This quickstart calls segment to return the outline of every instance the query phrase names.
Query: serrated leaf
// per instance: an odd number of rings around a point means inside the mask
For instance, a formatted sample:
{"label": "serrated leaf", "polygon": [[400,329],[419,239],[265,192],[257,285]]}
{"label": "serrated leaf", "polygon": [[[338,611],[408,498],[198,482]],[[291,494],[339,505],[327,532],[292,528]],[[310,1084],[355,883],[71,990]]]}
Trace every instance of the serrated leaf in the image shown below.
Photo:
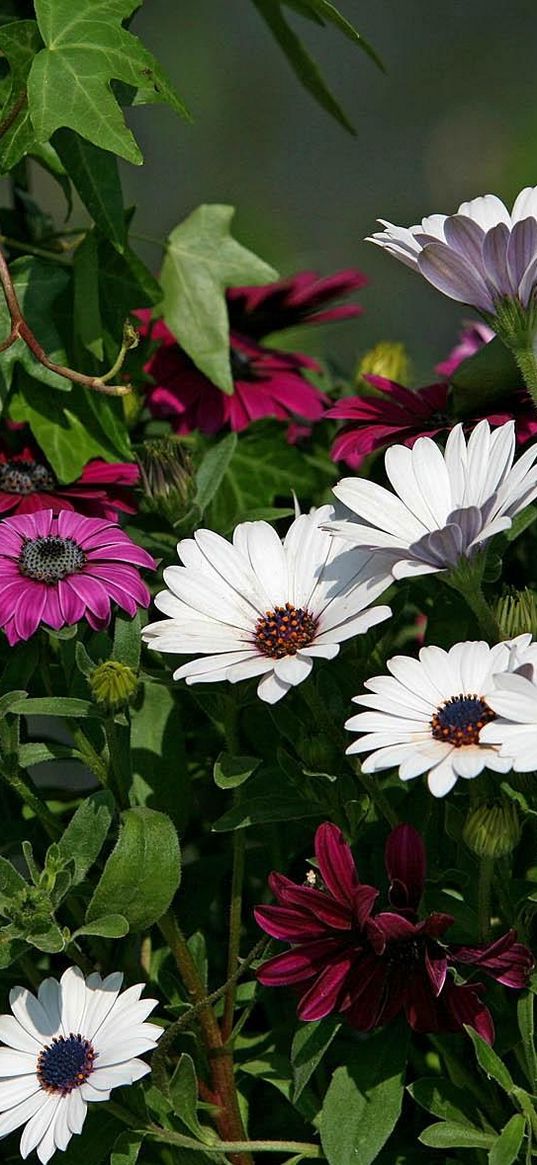
{"label": "serrated leaf", "polygon": [[168,240],[161,279],[164,296],[164,320],[194,362],[214,384],[230,395],[234,389],[229,352],[229,323],[225,292],[231,286],[264,284],[277,279],[277,273],[266,263],[233,239],[230,232],[230,224],[234,214],[234,207],[214,204],[200,206],[172,231]]}
{"label": "serrated leaf", "polygon": [[515,1165],[524,1137],[526,1123],[524,1117],[520,1114],[515,1114],[504,1127],[497,1140],[489,1152],[488,1165]]}
{"label": "serrated leaf", "polygon": [[346,1056],[346,1064],[336,1069],[324,1100],[320,1121],[321,1145],[330,1165],[348,1165],[352,1161],[367,1165],[374,1161],[395,1126],[401,1110],[408,1039],[408,1029],[399,1026],[398,1034],[394,1035],[394,1027],[390,1027],[370,1037]]}
{"label": "serrated leaf", "polygon": [[126,226],[120,177],[116,157],[69,129],[59,129],[54,136],[54,146],[78,194],[102,235],[122,249],[126,241]]}
{"label": "serrated leaf", "polygon": [[494,1144],[496,1139],[495,1134],[486,1133],[478,1129],[453,1122],[441,1122],[427,1127],[419,1136],[419,1140],[422,1144],[435,1148],[475,1148],[490,1149]]}
{"label": "serrated leaf", "polygon": [[[18,299],[26,321],[51,360],[63,364],[67,364],[67,357],[63,341],[58,330],[60,321],[70,329],[70,322],[63,296],[69,286],[70,274],[64,267],[38,258],[26,256],[10,264],[10,272]],[[30,376],[45,384],[63,391],[70,391],[70,385],[68,381],[47,369],[36,360],[22,339],[18,339],[8,349],[0,354],[0,396],[4,396],[11,386],[15,365],[20,364]],[[3,296],[0,296],[0,341],[8,337],[11,326],[9,312]]]}
{"label": "serrated leaf", "polygon": [[69,0],[34,0],[37,22],[45,47],[35,56],[28,79],[28,94],[30,113],[38,141],[47,141],[60,127],[68,127],[101,148],[113,152],[135,164],[142,163],[142,156],[110,86],[111,79],[119,80],[141,92],[145,101],[166,103],[183,117],[187,115],[184,105],[155,59],[122,23],[139,7],[139,0],[77,0],[76,6]]}
{"label": "serrated leaf", "polygon": [[131,930],[142,930],[147,928],[166,912],[180,883],[180,854],[177,834],[171,821],[165,814],[143,807],[125,810],[122,816],[119,836],[115,847],[107,862],[87,911],[86,921],[90,922],[107,914],[123,914],[127,920]]}
{"label": "serrated leaf", "polygon": [[102,790],[88,796],[79,806],[68,825],[58,843],[60,854],[65,860],[74,859],[75,871],[72,883],[76,885],[81,882],[97,858],[105,841],[113,819],[115,803],[112,793],[107,790]]}
{"label": "serrated leaf", "polygon": [[259,758],[248,756],[234,756],[225,752],[221,752],[215,762],[213,772],[215,783],[222,789],[236,788],[243,784],[254,773],[261,763]]}
{"label": "serrated leaf", "polygon": [[73,939],[79,936],[95,936],[112,939],[124,937],[129,932],[129,925],[125,917],[120,914],[109,914],[84,925],[76,930],[73,935]]}
{"label": "serrated leaf", "polygon": [[35,132],[31,121],[26,94],[27,79],[34,56],[42,48],[42,42],[36,22],[32,20],[20,20],[13,23],[6,23],[0,29],[0,51],[7,60],[10,67],[9,85],[6,99],[0,112],[0,120],[3,124],[12,116],[13,120],[0,137],[0,174],[11,170],[23,156],[30,151],[35,142]]}

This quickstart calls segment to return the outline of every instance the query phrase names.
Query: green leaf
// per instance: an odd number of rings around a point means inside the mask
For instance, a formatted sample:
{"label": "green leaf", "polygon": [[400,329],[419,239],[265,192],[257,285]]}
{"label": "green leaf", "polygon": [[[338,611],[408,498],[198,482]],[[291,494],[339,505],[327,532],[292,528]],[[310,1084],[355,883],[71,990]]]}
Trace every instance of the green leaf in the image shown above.
{"label": "green leaf", "polygon": [[225,292],[230,286],[263,284],[277,279],[277,273],[261,259],[235,241],[230,234],[230,224],[234,214],[234,207],[222,205],[201,205],[170,233],[161,279],[164,296],[164,316],[165,322],[194,362],[214,384],[230,395],[234,390],[229,353],[229,323]]}
{"label": "green leaf", "polygon": [[0,855],[0,898],[9,899],[27,887],[26,881],[8,860]]}
{"label": "green leaf", "polygon": [[448,1079],[440,1077],[428,1077],[417,1080],[406,1089],[416,1102],[425,1109],[441,1119],[458,1123],[466,1123],[472,1125],[475,1114],[474,1108],[468,1104],[467,1094]]}
{"label": "green leaf", "polygon": [[218,490],[236,450],[238,439],[236,433],[231,432],[210,448],[204,456],[196,475],[196,493],[194,502],[202,515]]}
{"label": "green leaf", "polygon": [[470,1026],[464,1025],[467,1033],[472,1041],[478,1063],[488,1077],[494,1079],[499,1086],[510,1096],[515,1086],[512,1078],[506,1066],[490,1045]]}
{"label": "green leaf", "polygon": [[266,23],[276,41],[286,57],[299,82],[330,115],[353,135],[355,130],[338,102],[326,84],[317,65],[284,17],[280,0],[252,0],[255,6]]}
{"label": "green leaf", "polygon": [[30,157],[38,163],[54,180],[61,187],[67,203],[66,220],[70,217],[72,210],[72,189],[71,184],[64,167],[56,151],[50,143],[34,143],[30,151]]}
{"label": "green leaf", "polygon": [[14,714],[21,715],[82,718],[90,717],[101,719],[101,714],[93,703],[82,699],[67,697],[39,697],[23,700],[13,705],[11,710]]}
{"label": "green leaf", "polygon": [[92,354],[99,362],[104,360],[103,327],[100,309],[97,248],[94,232],[88,232],[76,249],[73,262],[74,278],[74,325],[75,335],[80,344]]}
{"label": "green leaf", "polygon": [[169,1094],[173,1110],[196,1139],[210,1143],[213,1139],[213,1135],[200,1124],[197,1114],[198,1096],[198,1087],[194,1063],[190,1056],[185,1053],[180,1056],[169,1085]]}
{"label": "green leaf", "polygon": [[522,384],[521,375],[511,351],[496,337],[459,365],[452,377],[454,392],[453,396],[456,414],[462,417],[486,410]]}
{"label": "green leaf", "polygon": [[81,882],[99,855],[111,825],[115,807],[114,796],[107,790],[102,790],[88,796],[77,809],[58,843],[60,854],[66,860],[73,859],[75,864],[73,879],[75,885]]}
{"label": "green leaf", "polygon": [[139,666],[141,649],[140,615],[138,611],[134,617],[128,616],[125,612],[118,611],[115,617],[112,658],[137,672]]}
{"label": "green leaf", "polygon": [[520,1114],[515,1114],[504,1127],[498,1139],[491,1149],[488,1158],[488,1165],[512,1165],[517,1160],[524,1136],[526,1123],[524,1117]]}
{"label": "green leaf", "polygon": [[84,935],[108,938],[112,939],[124,937],[129,932],[129,925],[125,917],[120,914],[109,914],[84,925],[76,930],[73,935],[73,938]]}
{"label": "green leaf", "polygon": [[136,1165],[141,1147],[143,1142],[143,1133],[133,1130],[129,1130],[121,1134],[115,1143],[110,1159],[110,1165]]}
{"label": "green leaf", "polygon": [[478,1129],[453,1122],[442,1122],[427,1127],[419,1136],[419,1141],[429,1147],[445,1149],[460,1148],[475,1148],[490,1149],[494,1144],[496,1139],[495,1134],[486,1133]]}
{"label": "green leaf", "polygon": [[35,0],[35,11],[40,32],[46,47],[35,56],[28,79],[28,96],[31,117],[38,141],[47,141],[59,127],[68,127],[101,148],[113,152],[135,164],[142,163],[142,155],[130,131],[110,86],[112,78],[141,91],[141,100],[166,103],[179,114],[187,116],[185,107],[152,54],[122,24],[139,5],[139,0],[78,0],[74,8],[71,0]]}
{"label": "green leaf", "polygon": [[[120,251],[103,236],[97,236],[99,277],[100,307],[111,359],[115,359],[123,334],[124,323],[131,312],[140,307],[153,307],[162,300],[162,289],[152,274],[131,248],[127,244]],[[108,400],[107,403],[122,404]]]}
{"label": "green leaf", "polygon": [[291,1051],[291,1061],[293,1069],[294,1086],[293,1091],[293,1104],[298,1101],[303,1091],[338,1031],[341,1025],[335,1018],[329,1016],[322,1020],[300,1024],[294,1036]]}
{"label": "green leaf", "polygon": [[[10,264],[10,272],[18,299],[26,321],[51,360],[66,365],[67,357],[63,341],[58,330],[60,322],[70,329],[71,325],[64,297],[70,281],[70,275],[66,268],[53,263],[33,257],[23,257]],[[5,396],[7,391],[11,387],[15,365],[20,364],[30,376],[52,387],[65,391],[71,390],[69,382],[47,369],[36,360],[23,340],[19,338],[5,351],[0,354],[0,396]],[[8,337],[11,325],[8,309],[3,296],[0,296],[0,341]]]}
{"label": "green leaf", "polygon": [[82,201],[102,235],[123,250],[126,240],[126,228],[121,185],[117,161],[113,155],[88,141],[70,129],[59,129],[54,136],[54,146]]}
{"label": "green leaf", "polygon": [[310,497],[317,485],[317,476],[305,457],[297,448],[282,441],[276,441],[268,432],[249,432],[240,438],[227,470],[221,480],[219,488],[208,509],[205,520],[210,527],[224,533],[230,532],[237,523],[249,518],[262,507],[272,506],[277,499],[290,500],[294,490],[298,496]]}
{"label": "green leaf", "polygon": [[87,911],[86,919],[88,923],[106,914],[123,914],[133,931],[146,929],[166,912],[180,883],[180,854],[177,834],[171,820],[164,814],[142,806],[123,812],[118,841],[108,860]]}
{"label": "green leaf", "polygon": [[248,756],[237,757],[225,752],[221,752],[215,762],[213,772],[215,783],[222,789],[236,788],[244,783],[258,768],[261,762],[259,758]]}
{"label": "green leaf", "polygon": [[0,112],[0,120],[4,125],[11,116],[13,120],[0,138],[0,172],[5,173],[14,167],[19,160],[35,145],[35,132],[31,121],[26,94],[27,79],[34,56],[43,47],[37,24],[32,20],[20,20],[13,23],[4,24],[0,29],[0,51],[10,65],[9,85],[6,99]]}
{"label": "green leaf", "polygon": [[27,698],[27,693],[22,690],[14,690],[0,697],[0,719],[11,711],[13,705],[18,704],[23,700]]}
{"label": "green leaf", "polygon": [[402,1105],[408,1036],[408,1030],[400,1025],[397,1034],[391,1024],[388,1029],[375,1034],[352,1050],[345,1065],[337,1068],[325,1097],[320,1120],[321,1144],[330,1165],[348,1165],[352,1161],[367,1165],[374,1161],[396,1124]]}
{"label": "green leaf", "polygon": [[170,689],[158,684],[145,681],[140,687],[140,695],[132,712],[131,740],[134,786],[138,803],[162,809],[170,815],[177,827],[181,828],[188,817],[190,798],[190,784],[179,708]]}
{"label": "green leaf", "polygon": [[382,62],[372,47],[338,9],[328,0],[298,0],[283,0],[287,7],[293,8],[305,15],[315,18],[317,22],[324,26],[325,22],[330,23],[340,30],[345,36],[364,50],[379,67],[383,69]]}
{"label": "green leaf", "polygon": [[325,810],[313,800],[305,780],[303,793],[292,787],[286,776],[277,769],[263,768],[260,774],[251,778],[238,793],[236,801],[228,811],[213,824],[213,831],[222,832],[246,827],[251,825],[321,816]]}
{"label": "green leaf", "polygon": [[44,933],[25,934],[26,941],[33,946],[44,953],[53,954],[62,952],[67,944],[63,933],[59,927],[53,923]]}

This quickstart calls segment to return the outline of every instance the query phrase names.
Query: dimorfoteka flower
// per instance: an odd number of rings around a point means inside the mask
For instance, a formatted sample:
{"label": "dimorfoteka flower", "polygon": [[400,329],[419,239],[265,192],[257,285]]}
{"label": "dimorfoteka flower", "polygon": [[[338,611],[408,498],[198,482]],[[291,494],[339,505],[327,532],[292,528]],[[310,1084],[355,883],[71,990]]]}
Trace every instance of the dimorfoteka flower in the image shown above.
{"label": "dimorfoteka flower", "polygon": [[272,873],[268,882],[278,904],[258,907],[254,913],[259,924],[269,936],[292,943],[291,950],[267,960],[256,974],[265,986],[297,986],[301,994],[297,1013],[302,1021],[320,1020],[331,1013],[342,1013],[351,1025],[364,1032],[385,1024],[403,1010],[411,1027],[418,1032],[459,1031],[469,1023],[491,1044],[495,1035],[492,1018],[481,998],[482,984],[455,982],[453,972],[466,964],[517,990],[526,986],[533,962],[530,950],[518,942],[512,930],[485,947],[448,946],[442,937],[454,920],[451,915],[434,913],[419,921],[418,908],[425,884],[426,856],[422,837],[411,825],[399,825],[387,838],[385,862],[390,884],[388,910],[373,914],[378,889],[360,882],[351,851],[338,827],[325,822],[316,832],[315,848],[320,884],[298,885],[279,873]]}
{"label": "dimorfoteka flower", "polygon": [[397,440],[411,447],[419,437],[427,433],[432,436],[452,427],[447,408],[448,396],[448,387],[445,383],[435,384],[414,390],[382,376],[364,374],[363,379],[376,390],[377,395],[344,396],[325,412],[325,418],[331,418],[348,422],[337,435],[331,450],[331,458],[335,461],[344,461],[352,470],[357,470],[367,455],[379,449],[384,449]]}
{"label": "dimorfoteka flower", "polygon": [[111,602],[115,602],[132,617],[139,606],[148,607],[150,595],[138,572],[139,567],[155,569],[154,559],[126,535],[115,522],[83,516],[65,509],[55,518],[52,510],[42,510],[34,513],[9,517],[0,522],[0,625],[4,630],[10,645],[31,637],[41,622],[55,629],[78,622],[84,616],[95,631],[104,628],[110,620]]}
{"label": "dimorfoteka flower", "polygon": [[474,306],[484,314],[493,317],[504,300],[514,300],[524,311],[530,307],[537,281],[537,187],[524,189],[516,198],[511,214],[497,196],[489,194],[462,203],[454,215],[433,214],[410,228],[396,226],[381,218],[384,231],[374,233],[368,240],[382,247],[408,266],[421,272],[430,283],[450,298]]}
{"label": "dimorfoteka flower", "polygon": [[537,772],[537,642],[532,642],[525,650],[517,652],[517,664],[515,672],[495,676],[494,690],[486,697],[497,718],[483,729],[483,740],[488,744],[498,747],[500,757],[509,757],[511,769],[516,772]]}
{"label": "dimorfoteka flower", "polygon": [[16,433],[12,429],[0,443],[0,516],[10,513],[28,513],[51,508],[55,514],[65,509],[114,521],[118,520],[119,512],[134,513],[136,508],[132,500],[133,487],[137,484],[140,474],[138,466],[133,463],[108,463],[99,458],[88,462],[77,479],[69,483],[60,483],[36,443],[27,439],[15,445]]}
{"label": "dimorfoteka flower", "polygon": [[211,530],[198,530],[193,539],[180,542],[177,550],[184,565],[168,567],[163,573],[167,589],[156,596],[155,605],[170,618],[148,625],[143,632],[144,641],[156,651],[202,655],[174,671],[174,679],[184,678],[188,684],[226,680],[233,682],[259,675],[258,697],[273,704],[309,675],[315,659],[334,659],[342,641],[363,633],[392,614],[388,606],[370,606],[389,585],[390,575],[382,557],[360,552],[342,553],[335,540],[321,528],[333,511],[328,505],[312,513],[295,518],[282,544],[277,532],[265,521],[243,522],[235,528],[232,544]]}
{"label": "dimorfoteka flower", "polygon": [[155,1048],[163,1029],[144,1021],[157,1004],[155,999],[140,999],[144,984],[133,985],[120,995],[123,976],[120,972],[110,974],[103,980],[98,973],[90,974],[86,980],[78,967],[70,967],[59,980],[48,978],[41,983],[36,998],[29,990],[16,986],[10,993],[11,1014],[0,1016],[0,1040],[7,1046],[0,1047],[0,1136],[5,1136],[24,1125],[19,1151],[24,1160],[35,1148],[40,1161],[46,1165],[57,1149],[65,1150],[73,1134],[82,1132],[88,1102],[108,1100],[112,1088],[133,1083],[150,1071],[150,1066],[137,1057]]}
{"label": "dimorfoteka flower", "polygon": [[461,558],[471,558],[494,535],[510,527],[513,518],[537,496],[537,443],[533,444],[513,466],[516,430],[512,421],[491,432],[488,421],[480,421],[466,442],[462,425],[457,425],[449,434],[444,452],[428,437],[419,438],[411,449],[399,444],[392,447],[385,454],[385,470],[396,494],[370,480],[344,477],[334,488],[335,497],[358,516],[331,522],[328,528],[354,546],[371,549],[378,548],[393,554],[393,577],[400,578],[453,569]]}
{"label": "dimorfoteka flower", "polygon": [[500,643],[491,648],[483,641],[458,643],[448,651],[435,646],[422,647],[418,659],[398,655],[387,661],[389,676],[375,676],[364,683],[369,693],[354,697],[353,702],[369,709],[350,718],[345,725],[348,730],[362,734],[346,750],[348,754],[371,753],[362,764],[363,772],[370,773],[398,766],[400,779],[407,781],[427,772],[429,789],[437,797],[442,797],[452,789],[459,777],[470,779],[477,777],[485,767],[504,774],[513,767],[509,756],[503,755],[498,746],[482,735],[486,725],[495,720],[495,713],[490,703],[497,676],[515,669],[519,661],[519,654],[528,644],[530,636],[524,635],[515,640]]}
{"label": "dimorfoteka flower", "polygon": [[447,358],[435,366],[435,372],[449,379],[463,361],[471,357],[493,339],[496,334],[485,322],[466,320],[459,334],[457,343],[450,352]]}

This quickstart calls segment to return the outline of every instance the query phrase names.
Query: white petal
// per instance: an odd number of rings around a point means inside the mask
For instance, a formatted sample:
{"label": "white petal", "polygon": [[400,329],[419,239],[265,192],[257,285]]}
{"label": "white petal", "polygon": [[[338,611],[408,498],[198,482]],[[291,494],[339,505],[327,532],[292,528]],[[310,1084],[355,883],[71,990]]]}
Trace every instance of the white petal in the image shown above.
{"label": "white petal", "polygon": [[82,1023],[84,1036],[92,1042],[95,1036],[108,1016],[116,1001],[123,982],[123,974],[119,972],[114,972],[98,985],[93,986],[88,978],[85,1013]]}
{"label": "white petal", "polygon": [[0,1080],[0,1111],[3,1112],[19,1104],[28,1098],[40,1089],[40,1084],[36,1074],[20,1076],[11,1079]]}
{"label": "white petal", "polygon": [[262,677],[258,685],[257,694],[263,701],[270,704],[274,704],[284,697],[291,688],[291,684],[285,682],[277,678],[273,670]]}
{"label": "white petal", "polygon": [[6,1136],[31,1118],[36,1112],[42,1108],[44,1101],[44,1093],[40,1090],[6,1112],[0,1115],[0,1137]]}
{"label": "white petal", "polygon": [[61,1016],[63,1032],[66,1038],[71,1034],[77,1034],[81,1033],[82,1022],[84,1014],[87,994],[84,975],[79,967],[70,967],[65,971],[60,980],[61,988]]}
{"label": "white petal", "polygon": [[36,1055],[27,1053],[9,1048],[0,1048],[0,1078],[23,1075],[29,1075],[34,1073],[36,1068]]}
{"label": "white petal", "polygon": [[27,1032],[40,1044],[47,1042],[56,1033],[55,1020],[54,1016],[49,1017],[44,1008],[31,992],[19,985],[11,989],[9,997],[11,1008],[16,1019]]}
{"label": "white petal", "polygon": [[493,300],[483,280],[475,269],[455,251],[451,250],[447,245],[440,243],[433,243],[427,245],[418,257],[418,268],[428,281],[450,298],[475,307],[483,311],[492,312],[494,308]]}
{"label": "white petal", "polygon": [[268,609],[276,605],[284,605],[289,599],[289,585],[286,559],[280,539],[274,528],[264,521],[244,523],[245,545],[250,565],[267,597]]}
{"label": "white petal", "polygon": [[11,1048],[28,1053],[34,1057],[38,1056],[43,1046],[43,1040],[38,1040],[34,1036],[29,1034],[13,1016],[8,1015],[4,1015],[0,1017],[0,1040]]}
{"label": "white petal", "polygon": [[308,657],[304,658],[299,654],[286,656],[281,659],[274,661],[274,671],[277,678],[285,683],[295,686],[299,684],[308,677],[312,669],[313,663],[312,659]]}
{"label": "white petal", "polygon": [[504,222],[510,226],[511,218],[504,203],[495,195],[487,194],[463,203],[459,206],[457,214],[468,216],[485,230],[489,230],[500,222]]}
{"label": "white petal", "polygon": [[20,1145],[20,1152],[23,1159],[27,1157],[31,1151],[37,1147],[44,1137],[50,1125],[54,1120],[57,1108],[61,1101],[61,1097],[55,1096],[46,1096],[42,1099],[39,1107],[30,1118],[22,1134]]}
{"label": "white petal", "polygon": [[75,1089],[70,1095],[66,1111],[68,1125],[72,1134],[79,1134],[82,1130],[87,1111],[87,1106],[81,1094],[81,1089]]}

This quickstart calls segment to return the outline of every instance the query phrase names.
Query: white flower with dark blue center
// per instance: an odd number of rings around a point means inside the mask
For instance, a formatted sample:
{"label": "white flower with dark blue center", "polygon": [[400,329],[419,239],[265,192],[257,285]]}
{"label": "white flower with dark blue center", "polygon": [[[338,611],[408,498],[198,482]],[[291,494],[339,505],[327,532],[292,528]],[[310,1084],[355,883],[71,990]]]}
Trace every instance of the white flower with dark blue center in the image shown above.
{"label": "white flower with dark blue center", "polygon": [[392,581],[386,556],[343,548],[321,527],[334,516],[332,507],[326,505],[309,514],[299,515],[291,525],[283,542],[275,530],[265,521],[243,522],[235,528],[232,544],[211,530],[198,530],[193,538],[179,542],[178,553],[184,565],[168,567],[163,573],[167,589],[156,596],[155,605],[169,618],[148,625],[142,635],[149,647],[161,652],[200,656],[175,670],[174,679],[185,679],[188,684],[226,680],[233,683],[252,677],[260,677],[257,693],[261,699],[273,705],[309,676],[316,659],[330,660],[337,656],[341,642],[363,633],[392,614],[388,606],[371,606]]}
{"label": "white flower with dark blue center", "polygon": [[489,694],[490,705],[496,715],[495,720],[483,730],[483,740],[498,747],[501,758],[508,755],[511,759],[511,766],[514,772],[537,772],[537,642],[532,642],[526,650],[518,653],[516,672],[495,677],[495,690]]}
{"label": "white flower with dark blue center", "polygon": [[369,693],[354,697],[353,702],[369,709],[350,718],[345,725],[347,729],[361,734],[346,750],[348,754],[371,753],[362,764],[363,772],[370,773],[398,766],[400,779],[407,781],[427,772],[429,789],[437,797],[442,797],[452,789],[459,777],[469,779],[475,778],[486,768],[504,774],[513,767],[510,755],[505,755],[486,726],[493,726],[496,714],[492,706],[497,679],[516,669],[531,637],[523,634],[514,640],[500,643],[491,648],[483,641],[458,643],[448,651],[435,646],[423,647],[418,658],[395,656],[386,663],[391,675],[373,677],[364,684]]}
{"label": "white flower with dark blue center", "polygon": [[0,1137],[6,1136],[24,1124],[20,1145],[22,1159],[35,1149],[40,1162],[46,1165],[57,1149],[65,1150],[73,1134],[81,1133],[89,1101],[107,1101],[113,1088],[133,1083],[151,1070],[139,1056],[155,1048],[163,1029],[145,1021],[158,1002],[154,999],[140,999],[144,984],[133,985],[120,995],[123,976],[118,971],[102,979],[96,972],[85,979],[79,968],[71,967],[57,980],[48,977],[41,984],[36,998],[29,990],[16,986],[10,993],[11,1015],[0,1016],[0,1081]]}

